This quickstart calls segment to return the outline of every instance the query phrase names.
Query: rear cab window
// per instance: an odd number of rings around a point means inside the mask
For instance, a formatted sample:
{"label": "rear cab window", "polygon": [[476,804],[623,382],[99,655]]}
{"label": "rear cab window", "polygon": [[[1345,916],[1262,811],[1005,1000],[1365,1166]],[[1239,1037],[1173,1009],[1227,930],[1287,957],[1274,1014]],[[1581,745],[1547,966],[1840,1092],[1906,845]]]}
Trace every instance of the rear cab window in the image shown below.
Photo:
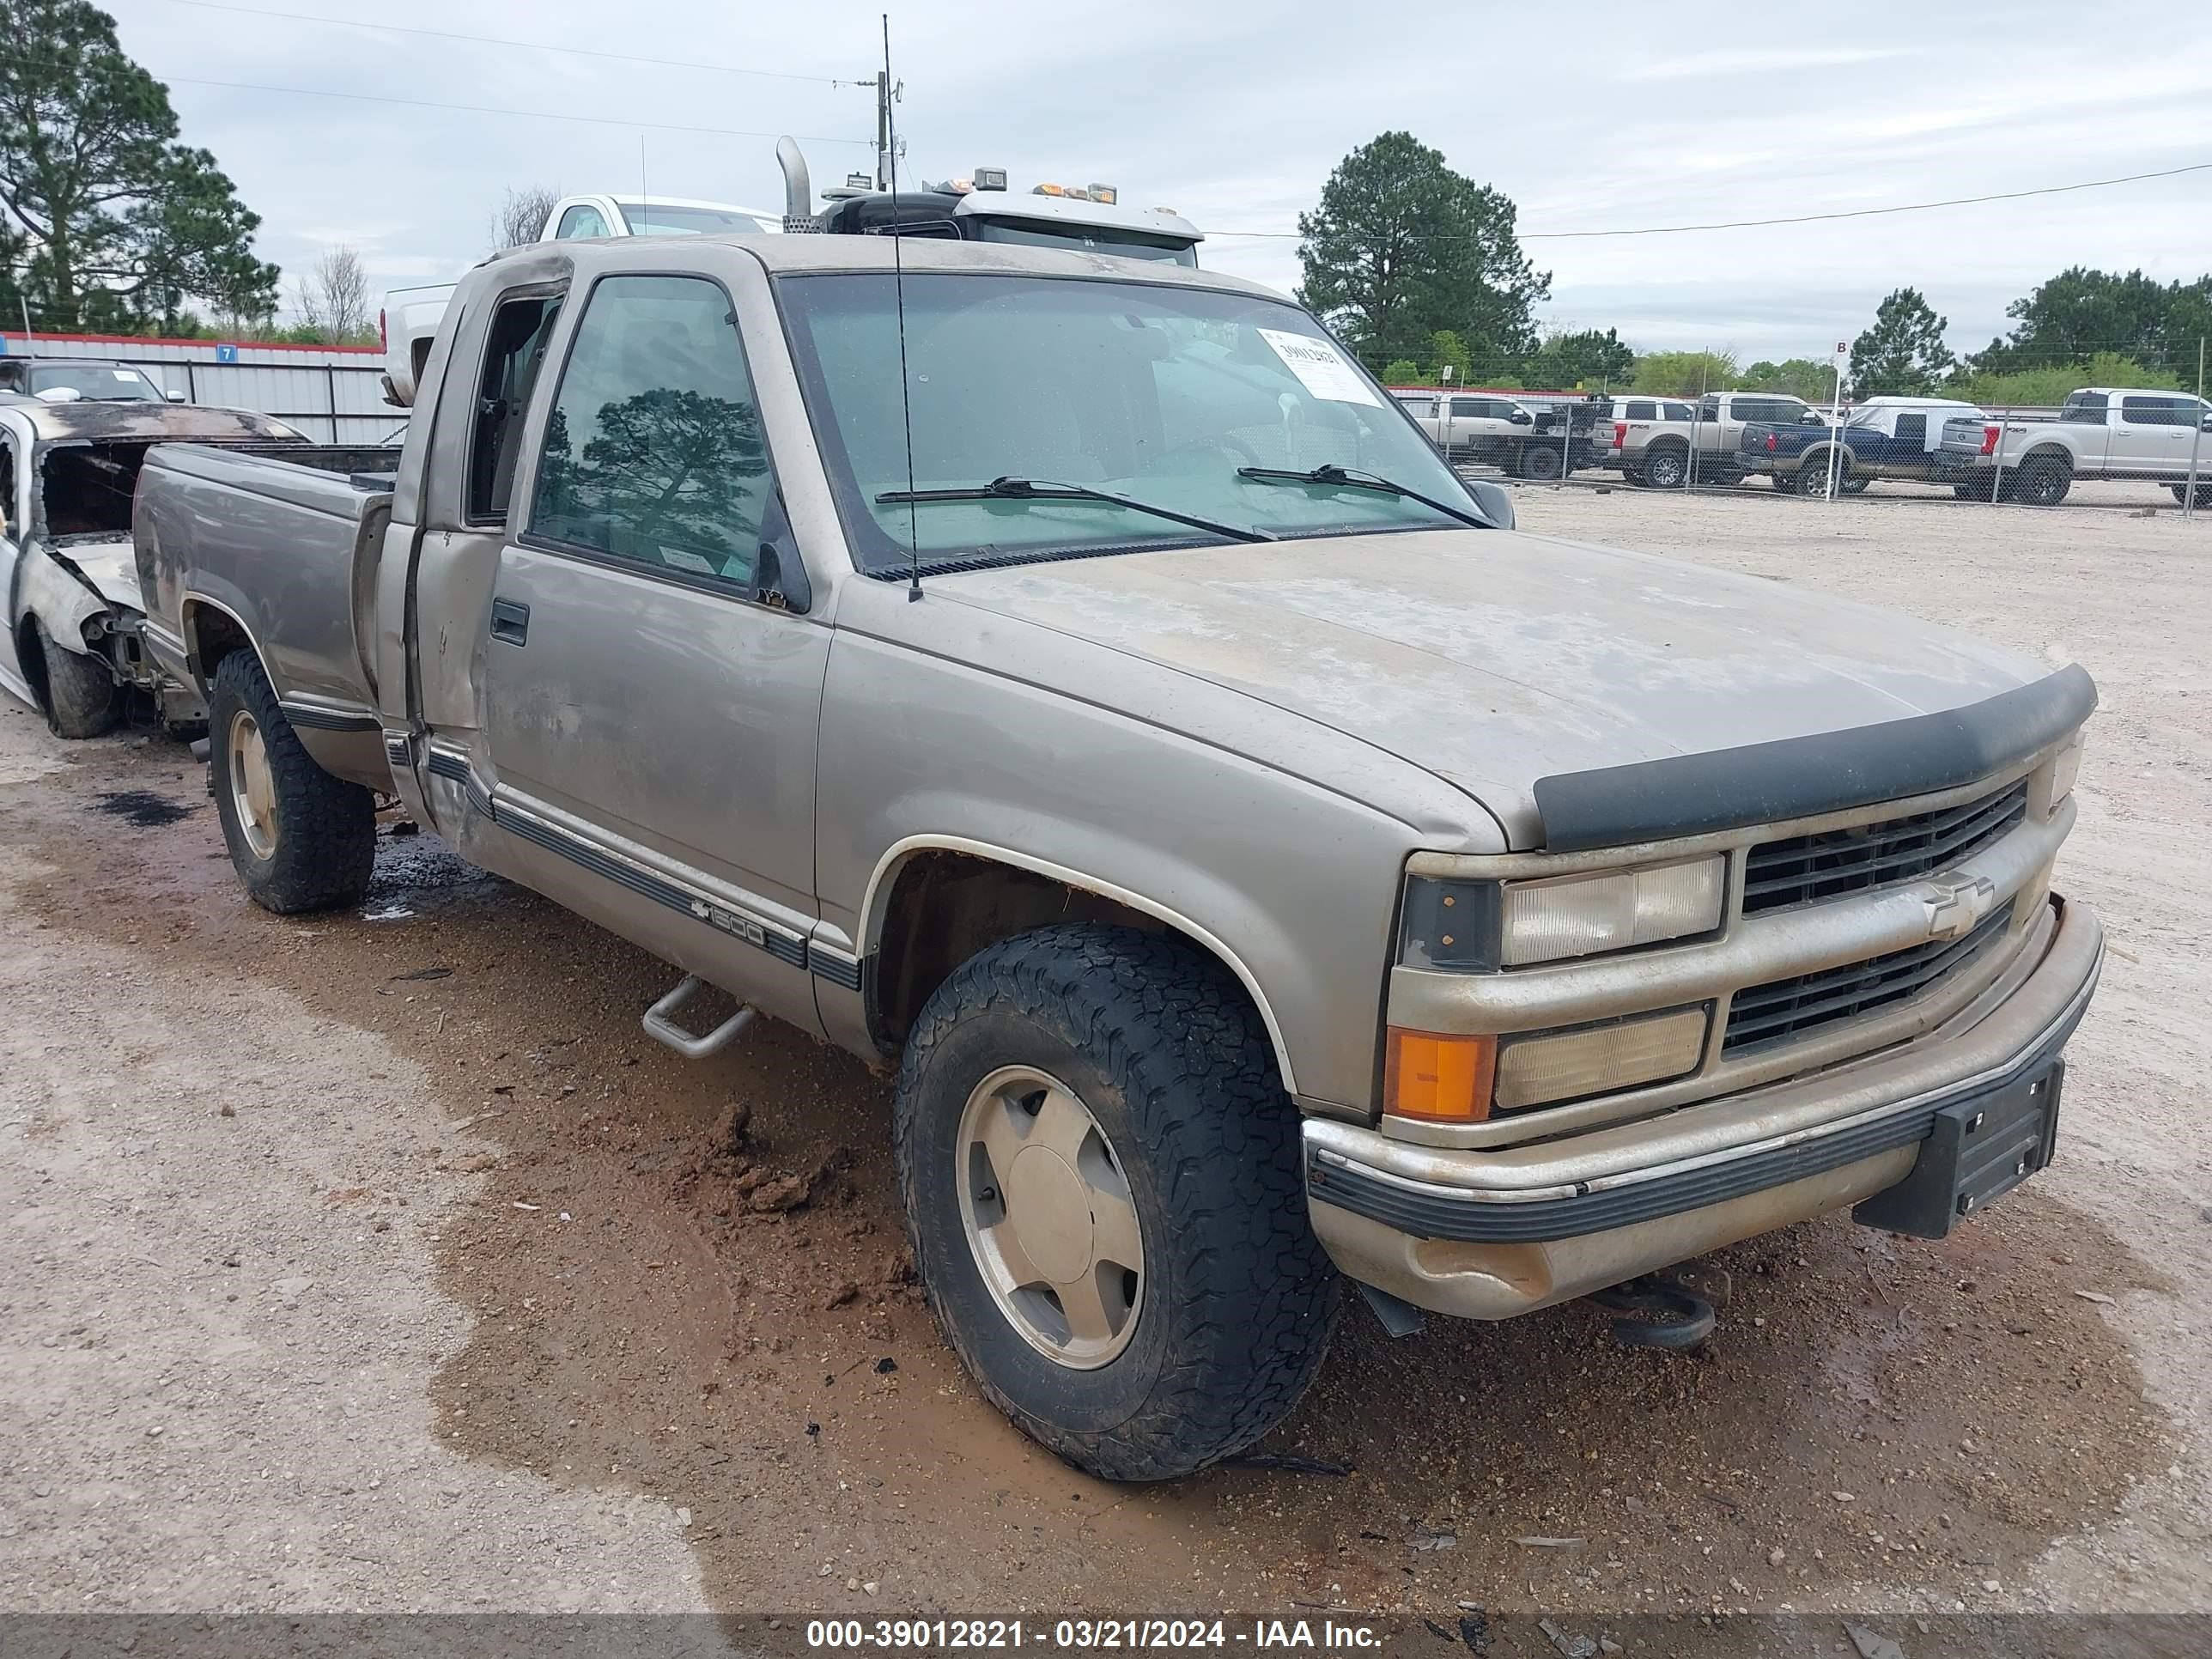
{"label": "rear cab window", "polygon": [[2077,392],[2069,396],[2060,411],[2059,421],[2067,423],[2103,425],[2106,423],[2107,398],[2103,392]]}
{"label": "rear cab window", "polygon": [[492,526],[503,523],[507,513],[524,422],[531,395],[562,301],[558,294],[538,294],[503,299],[495,310],[486,345],[470,432],[465,519],[471,525]]}

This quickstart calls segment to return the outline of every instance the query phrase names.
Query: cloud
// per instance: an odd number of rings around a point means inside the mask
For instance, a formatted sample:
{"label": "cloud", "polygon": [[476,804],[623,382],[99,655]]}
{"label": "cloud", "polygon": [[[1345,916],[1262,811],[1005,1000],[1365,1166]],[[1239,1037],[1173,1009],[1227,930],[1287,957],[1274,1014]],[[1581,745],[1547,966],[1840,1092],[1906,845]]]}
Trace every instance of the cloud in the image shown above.
{"label": "cloud", "polygon": [[[2201,159],[2212,84],[2212,7],[2160,7],[2154,52],[2140,29],[2086,21],[2077,0],[2008,0],[2001,30],[1978,9],[1906,0],[1853,0],[1848,42],[1759,45],[1739,0],[1686,0],[1662,9],[1472,7],[1459,0],[1402,0],[1376,29],[1346,33],[1340,0],[1281,0],[1267,9],[1158,0],[1060,0],[1048,28],[1014,0],[910,0],[891,20],[908,173],[934,179],[1003,164],[1021,188],[1041,179],[1113,181],[1132,204],[1171,206],[1204,226],[1291,232],[1339,159],[1382,130],[1404,127],[1516,201],[1526,231],[1601,229],[1793,216],[2050,185]],[[613,27],[598,0],[543,0],[525,9],[489,0],[414,0],[351,16],[684,61],[686,69],[191,9],[171,0],[111,0],[125,48],[170,84],[187,141],[212,149],[263,222],[262,255],[302,271],[337,237],[358,246],[378,288],[457,275],[489,250],[491,214],[508,187],[634,191],[642,164],[653,192],[745,204],[781,201],[771,141],[634,127],[638,121],[845,138],[806,146],[817,181],[869,162],[874,115],[869,77],[881,61],[877,6],[731,7],[716,0],[632,0]],[[1554,280],[1550,320],[1620,328],[1642,345],[1735,341],[1760,356],[1816,355],[1863,329],[1891,288],[1915,285],[1951,320],[1954,343],[1978,347],[2005,326],[2004,304],[2072,263],[2145,270],[2162,280],[2202,274],[2212,174],[1924,215],[1663,237],[1529,243]],[[1210,240],[1204,262],[1288,291],[1299,279],[1296,237]],[[182,77],[590,115],[609,125],[204,87]],[[732,75],[708,66],[746,66],[817,81]],[[311,0],[240,0],[303,11]]]}

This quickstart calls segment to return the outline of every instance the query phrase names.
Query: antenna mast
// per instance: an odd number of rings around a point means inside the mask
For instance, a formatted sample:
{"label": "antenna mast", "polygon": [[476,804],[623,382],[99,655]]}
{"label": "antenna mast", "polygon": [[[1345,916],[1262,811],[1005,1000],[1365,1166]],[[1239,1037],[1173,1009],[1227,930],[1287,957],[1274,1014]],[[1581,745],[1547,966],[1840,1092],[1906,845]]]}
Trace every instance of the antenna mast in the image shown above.
{"label": "antenna mast", "polygon": [[879,88],[878,111],[884,142],[879,158],[886,164],[894,206],[889,230],[894,247],[895,298],[897,322],[902,414],[906,461],[909,528],[909,604],[923,598],[919,579],[918,522],[913,449],[910,394],[903,309],[902,248],[896,213],[897,147],[891,109],[892,88],[887,13],[882,15],[884,66]]}

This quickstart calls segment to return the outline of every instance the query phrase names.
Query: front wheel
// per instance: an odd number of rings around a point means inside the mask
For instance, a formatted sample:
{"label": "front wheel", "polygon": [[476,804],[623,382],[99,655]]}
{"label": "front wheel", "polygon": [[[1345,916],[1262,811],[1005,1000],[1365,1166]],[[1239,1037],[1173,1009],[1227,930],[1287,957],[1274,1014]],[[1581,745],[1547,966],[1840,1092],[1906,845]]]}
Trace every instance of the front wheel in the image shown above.
{"label": "front wheel", "polygon": [[34,625],[44,677],[46,710],[50,731],[68,740],[88,738],[105,734],[119,724],[124,710],[124,693],[106,659],[68,649],[51,636],[41,622]]}
{"label": "front wheel", "polygon": [[238,875],[254,902],[277,915],[310,912],[358,904],[366,893],[374,861],[374,800],[368,788],[331,776],[309,756],[283,712],[266,674],[251,652],[238,651],[222,659],[209,698],[211,784],[227,845]]}
{"label": "front wheel", "polygon": [[1338,1297],[1338,1277],[1309,1225],[1301,1174],[1297,1113],[1279,1080],[1269,1042],[1243,988],[1216,963],[1178,940],[1114,927],[1073,924],[1043,929],[991,947],[964,963],[933,994],[908,1039],[895,1101],[896,1164],[917,1271],[941,1328],[985,1395],[1025,1431],[1074,1466],[1109,1480],[1166,1480],[1198,1470],[1249,1444],[1286,1415],[1318,1369]]}

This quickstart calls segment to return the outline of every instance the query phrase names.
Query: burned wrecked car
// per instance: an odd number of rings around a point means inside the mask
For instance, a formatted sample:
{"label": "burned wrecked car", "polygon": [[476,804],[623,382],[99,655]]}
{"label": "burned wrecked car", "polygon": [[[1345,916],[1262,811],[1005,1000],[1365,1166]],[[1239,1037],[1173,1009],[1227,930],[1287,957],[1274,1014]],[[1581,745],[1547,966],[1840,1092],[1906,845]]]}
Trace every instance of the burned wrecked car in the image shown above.
{"label": "burned wrecked car", "polygon": [[284,423],[250,411],[155,402],[47,401],[0,393],[0,592],[6,599],[4,635],[0,635],[0,687],[41,711],[56,734],[74,738],[97,735],[118,723],[134,690],[148,694],[161,720],[174,730],[195,727],[205,719],[198,692],[161,673],[141,648],[143,613],[131,542],[131,509],[140,467],[151,446],[176,440],[251,449],[304,444],[304,436]]}

